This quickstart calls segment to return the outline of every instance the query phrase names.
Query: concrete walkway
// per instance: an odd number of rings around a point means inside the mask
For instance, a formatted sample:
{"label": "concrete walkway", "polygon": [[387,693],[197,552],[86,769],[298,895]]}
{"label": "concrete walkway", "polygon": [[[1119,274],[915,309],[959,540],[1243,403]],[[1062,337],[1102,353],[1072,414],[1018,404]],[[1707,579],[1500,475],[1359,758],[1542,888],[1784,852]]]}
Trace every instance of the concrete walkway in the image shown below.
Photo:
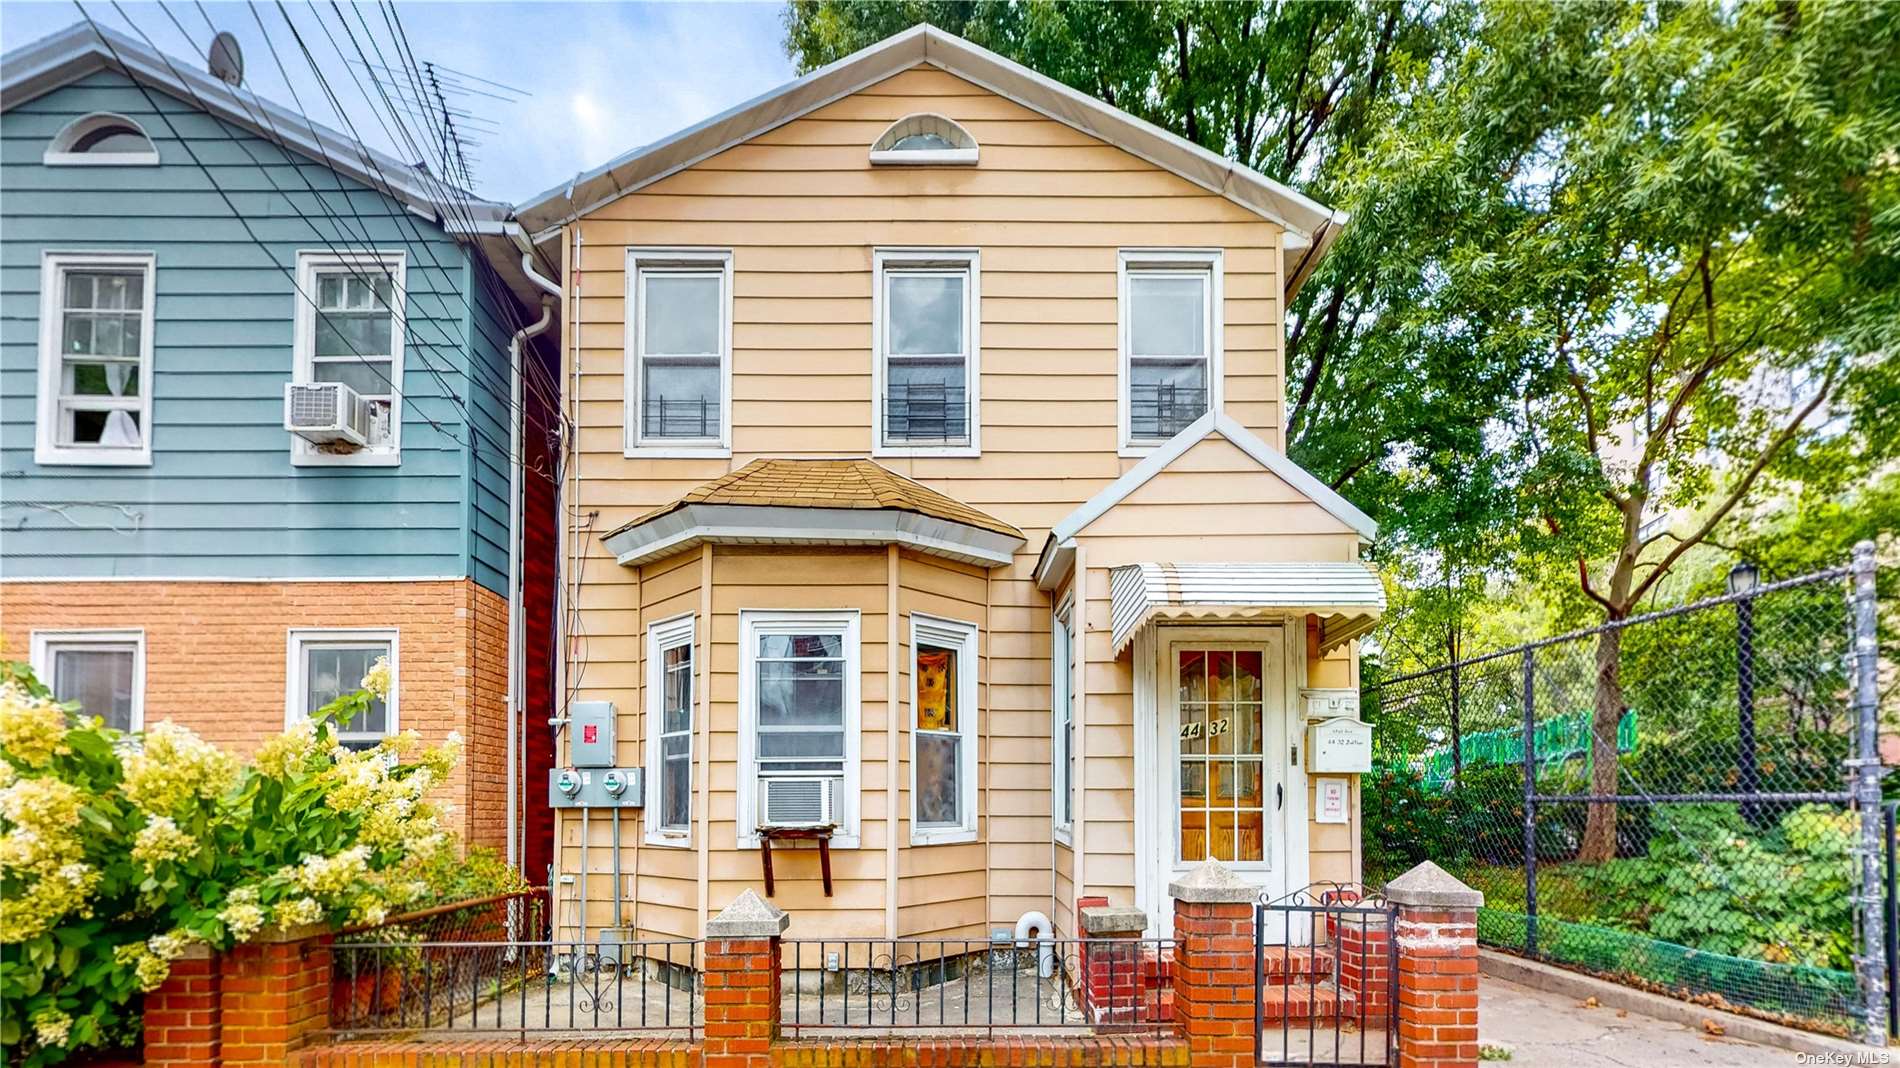
{"label": "concrete walkway", "polygon": [[1573,999],[1484,975],[1480,985],[1480,1041],[1510,1049],[1510,1068],[1645,1068],[1649,1066],[1707,1065],[1723,1068],[1748,1068],[1797,1063],[1794,1052],[1707,1034],[1701,1030],[1628,1011],[1602,1007],[1585,1007]]}

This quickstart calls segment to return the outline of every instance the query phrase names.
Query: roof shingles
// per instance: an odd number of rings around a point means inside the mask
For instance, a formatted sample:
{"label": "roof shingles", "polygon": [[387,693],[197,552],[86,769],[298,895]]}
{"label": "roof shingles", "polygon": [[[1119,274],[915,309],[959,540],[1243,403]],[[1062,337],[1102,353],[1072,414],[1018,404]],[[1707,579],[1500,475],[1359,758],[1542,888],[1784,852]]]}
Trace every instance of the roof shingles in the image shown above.
{"label": "roof shingles", "polygon": [[641,515],[606,535],[612,537],[695,503],[798,508],[885,509],[907,511],[1018,538],[1024,537],[1020,530],[1003,521],[865,459],[807,459],[761,458],[692,490],[675,501]]}

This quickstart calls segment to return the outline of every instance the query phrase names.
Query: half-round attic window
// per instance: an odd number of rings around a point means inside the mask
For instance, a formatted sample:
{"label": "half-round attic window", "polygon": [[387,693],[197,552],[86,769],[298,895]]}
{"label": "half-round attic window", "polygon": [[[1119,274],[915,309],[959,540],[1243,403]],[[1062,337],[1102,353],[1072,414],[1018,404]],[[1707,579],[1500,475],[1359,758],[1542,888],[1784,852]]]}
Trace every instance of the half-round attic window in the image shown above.
{"label": "half-round attic window", "polygon": [[962,126],[943,116],[931,113],[918,113],[898,120],[887,127],[871,147],[870,160],[874,165],[975,165],[979,159],[977,142]]}
{"label": "half-round attic window", "polygon": [[137,122],[124,116],[110,113],[96,113],[71,121],[55,136],[43,155],[43,162],[48,165],[157,165],[160,161],[156,147]]}

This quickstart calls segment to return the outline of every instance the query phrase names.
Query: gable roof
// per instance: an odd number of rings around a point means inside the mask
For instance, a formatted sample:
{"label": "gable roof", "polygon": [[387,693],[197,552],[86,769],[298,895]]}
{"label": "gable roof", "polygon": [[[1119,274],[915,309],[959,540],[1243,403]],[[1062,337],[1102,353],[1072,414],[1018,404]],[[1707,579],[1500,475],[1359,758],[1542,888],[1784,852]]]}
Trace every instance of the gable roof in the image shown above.
{"label": "gable roof", "polygon": [[657,559],[701,542],[768,544],[905,544],[924,552],[991,566],[1009,562],[1026,539],[1016,527],[866,459],[809,459],[761,458],[692,490],[679,499],[643,514],[601,537],[623,566]]}
{"label": "gable roof", "polygon": [[1074,510],[1052,528],[1040,556],[1036,572],[1039,583],[1048,576],[1059,549],[1088,526],[1212,434],[1221,436],[1369,542],[1377,538],[1377,523],[1342,496],[1225,413],[1209,412],[1200,417]]}
{"label": "gable roof", "polygon": [[428,177],[415,166],[378,151],[241,87],[233,87],[208,73],[199,62],[176,59],[114,29],[81,22],[0,56],[0,110],[10,110],[102,70],[114,71],[198,107],[227,122],[395,198],[446,228],[444,196],[469,214],[478,226],[499,228],[509,217],[508,207],[453,188],[443,179]]}
{"label": "gable roof", "polygon": [[1259,173],[955,35],[922,23],[731,109],[626,154],[518,205],[515,212],[537,241],[607,203],[919,64],[939,68],[1128,152],[1281,225],[1298,240],[1288,243],[1285,290],[1290,299],[1339,235],[1348,218]]}

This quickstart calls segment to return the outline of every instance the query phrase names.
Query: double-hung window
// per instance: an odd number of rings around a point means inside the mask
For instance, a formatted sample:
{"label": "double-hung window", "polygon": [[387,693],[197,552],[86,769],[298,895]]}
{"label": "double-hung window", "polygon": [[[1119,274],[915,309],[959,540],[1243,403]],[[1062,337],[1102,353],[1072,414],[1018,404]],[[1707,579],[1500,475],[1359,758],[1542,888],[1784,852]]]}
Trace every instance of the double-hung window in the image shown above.
{"label": "double-hung window", "polygon": [[911,630],[911,704],[913,711],[911,739],[911,842],[917,844],[974,841],[976,834],[976,798],[977,628],[971,624],[913,614]]}
{"label": "double-hung window", "polygon": [[[741,841],[755,841],[773,779],[829,795],[835,845],[855,847],[858,833],[857,798],[859,778],[859,617],[855,611],[746,611],[741,613],[741,772],[739,789]],[[793,796],[788,790],[777,789],[779,796]]]}
{"label": "double-hung window", "polygon": [[151,253],[47,253],[43,256],[36,463],[48,464],[149,465],[151,461],[155,258]]}
{"label": "double-hung window", "polygon": [[626,390],[626,452],[630,455],[724,455],[729,448],[731,314],[731,254],[727,251],[635,249],[629,251]]}
{"label": "double-hung window", "polygon": [[36,674],[59,702],[77,702],[80,716],[99,717],[110,728],[128,732],[142,729],[145,658],[142,630],[84,630],[76,631],[35,632],[32,636],[32,661]]}
{"label": "double-hung window", "polygon": [[1140,451],[1166,441],[1220,404],[1221,366],[1221,259],[1218,251],[1122,251],[1120,286],[1122,369],[1121,413],[1123,448]]}
{"label": "double-hung window", "polygon": [[693,788],[694,674],[694,617],[689,615],[654,624],[649,628],[647,646],[648,672],[647,726],[649,779],[646,812],[646,839],[653,844],[684,846],[690,844]]}
{"label": "double-hung window", "polygon": [[877,395],[874,428],[876,451],[889,455],[975,455],[979,446],[979,256],[974,249],[951,250],[878,250],[874,255],[876,298],[875,326]]}
{"label": "double-hung window", "polygon": [[322,451],[303,439],[293,439],[293,461],[302,464],[347,463],[390,464],[399,459],[405,319],[404,254],[397,252],[300,252],[298,258],[294,373],[298,383],[340,382],[364,400],[368,417],[368,443],[354,453]]}
{"label": "double-hung window", "polygon": [[1066,604],[1051,616],[1052,777],[1053,823],[1058,837],[1065,841],[1070,839],[1074,822],[1074,787],[1075,771],[1074,748],[1074,707],[1071,636],[1069,630],[1069,608]]}
{"label": "double-hung window", "polygon": [[368,707],[345,724],[334,725],[339,743],[354,749],[370,748],[396,732],[399,687],[398,632],[392,629],[346,629],[338,630],[290,630],[287,671],[286,724],[305,718],[339,698],[362,689],[362,681],[380,658],[388,660],[390,682],[386,697],[372,699]]}

